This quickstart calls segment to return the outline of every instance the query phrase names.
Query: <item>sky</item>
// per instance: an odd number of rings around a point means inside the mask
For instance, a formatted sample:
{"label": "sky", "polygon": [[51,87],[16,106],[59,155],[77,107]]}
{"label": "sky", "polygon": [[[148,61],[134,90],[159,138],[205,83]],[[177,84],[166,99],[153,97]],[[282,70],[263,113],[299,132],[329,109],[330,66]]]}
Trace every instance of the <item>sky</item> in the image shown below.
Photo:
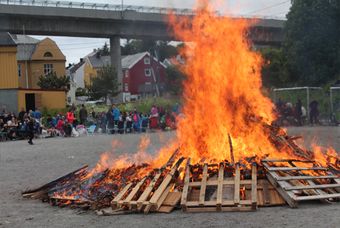
{"label": "sky", "polygon": [[[223,12],[228,14],[244,16],[257,16],[273,18],[284,19],[286,14],[287,14],[291,5],[290,0],[218,0],[211,0],[222,2],[222,6],[218,8]],[[72,63],[78,63],[80,58],[82,58],[93,51],[93,49],[98,48],[103,46],[105,42],[109,43],[109,39],[88,38],[66,37],[58,37],[48,36],[56,42],[66,57],[67,61],[67,64]],[[84,2],[93,3],[91,2],[101,3],[116,4],[121,5],[123,1],[123,5],[135,5],[159,7],[180,8],[193,8],[195,4],[195,0],[72,0],[75,2]],[[33,36],[39,39],[45,38],[47,36]]]}

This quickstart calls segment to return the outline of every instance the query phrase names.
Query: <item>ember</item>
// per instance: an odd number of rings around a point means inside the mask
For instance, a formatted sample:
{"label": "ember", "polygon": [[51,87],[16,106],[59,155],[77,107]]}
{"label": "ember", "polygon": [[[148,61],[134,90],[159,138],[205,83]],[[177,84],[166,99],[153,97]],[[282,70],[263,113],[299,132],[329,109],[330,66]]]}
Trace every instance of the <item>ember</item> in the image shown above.
{"label": "ember", "polygon": [[334,149],[328,149],[326,153],[316,146],[314,151],[306,150],[295,143],[296,137],[289,137],[284,129],[271,124],[275,119],[272,102],[262,94],[261,70],[262,60],[259,54],[251,50],[249,42],[246,38],[248,25],[247,21],[220,17],[214,14],[214,7],[206,0],[200,0],[196,16],[192,19],[186,19],[170,16],[171,27],[178,39],[193,43],[182,48],[182,55],[186,57],[186,65],[182,70],[186,73],[187,79],[184,83],[183,106],[183,117],[179,118],[176,141],[168,147],[161,150],[155,158],[145,153],[145,147],[149,142],[145,137],[141,143],[140,150],[131,158],[126,155],[111,160],[105,153],[96,167],[91,170],[85,167],[37,189],[23,193],[24,197],[44,200],[59,206],[75,206],[99,210],[98,214],[117,214],[129,212],[170,212],[179,202],[184,211],[234,211],[255,210],[258,205],[278,205],[286,202],[294,208],[299,201],[319,199],[330,201],[340,197],[339,158]]}

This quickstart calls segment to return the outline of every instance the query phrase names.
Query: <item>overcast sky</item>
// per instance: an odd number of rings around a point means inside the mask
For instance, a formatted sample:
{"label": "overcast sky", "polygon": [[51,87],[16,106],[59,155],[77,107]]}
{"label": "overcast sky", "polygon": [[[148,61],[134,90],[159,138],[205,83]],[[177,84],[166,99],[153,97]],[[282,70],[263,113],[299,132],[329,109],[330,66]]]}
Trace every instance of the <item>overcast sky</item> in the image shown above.
{"label": "overcast sky", "polygon": [[[220,0],[224,5],[218,9],[221,9],[228,14],[250,16],[262,16],[283,19],[289,10],[291,0]],[[75,63],[79,61],[79,59],[87,55],[95,48],[101,47],[104,43],[109,41],[106,39],[83,38],[67,37],[51,37],[59,46],[64,54],[66,55],[67,63]],[[184,8],[191,8],[195,5],[195,0],[123,0],[124,6],[125,5],[137,5],[161,7]],[[122,0],[73,0],[73,2],[90,2],[116,4],[121,4]],[[35,37],[39,39],[45,38],[42,36]]]}

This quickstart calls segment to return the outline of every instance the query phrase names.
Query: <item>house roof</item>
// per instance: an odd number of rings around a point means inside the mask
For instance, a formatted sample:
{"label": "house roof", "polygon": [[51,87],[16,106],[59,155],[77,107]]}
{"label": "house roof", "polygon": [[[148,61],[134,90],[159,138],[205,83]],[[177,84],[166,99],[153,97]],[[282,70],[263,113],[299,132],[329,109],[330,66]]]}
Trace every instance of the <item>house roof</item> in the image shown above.
{"label": "house roof", "polygon": [[81,61],[78,63],[73,65],[68,69],[70,72],[71,73],[75,73],[85,62],[86,61]]}
{"label": "house roof", "polygon": [[146,55],[150,55],[149,54],[148,52],[141,52],[143,53],[139,53],[131,55],[123,56],[122,59],[122,68],[125,69],[130,69],[132,67],[141,59]]}
{"label": "house roof", "polygon": [[0,46],[16,46],[16,44],[9,33],[5,32],[1,32],[0,35]]}
{"label": "house roof", "polygon": [[[122,69],[130,69],[137,63],[146,55],[150,56],[149,52],[143,52],[135,54],[132,55],[122,56],[121,60],[122,62]],[[100,68],[104,66],[111,65],[111,57],[109,56],[99,56],[95,54],[92,55],[87,57],[91,64],[93,68]],[[162,65],[165,67],[166,67],[163,63],[159,63]]]}
{"label": "house roof", "polygon": [[12,34],[12,37],[16,44],[36,44],[40,42],[40,40],[34,38],[26,35],[18,35]]}
{"label": "house roof", "polygon": [[26,60],[30,60],[36,48],[36,44],[28,44],[22,45],[24,44],[19,44],[17,47],[17,60],[20,61]]}

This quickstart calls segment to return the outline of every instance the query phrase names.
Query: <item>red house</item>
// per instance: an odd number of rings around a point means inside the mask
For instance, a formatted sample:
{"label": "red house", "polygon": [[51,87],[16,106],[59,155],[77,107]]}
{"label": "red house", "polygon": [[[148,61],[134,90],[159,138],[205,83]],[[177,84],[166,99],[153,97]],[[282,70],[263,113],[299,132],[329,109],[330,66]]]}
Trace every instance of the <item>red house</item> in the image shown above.
{"label": "red house", "polygon": [[153,96],[157,95],[161,95],[164,90],[165,86],[165,82],[166,72],[165,73],[166,66],[162,63],[158,61],[147,52],[143,52],[132,55],[124,56],[122,59],[123,81],[123,93],[124,101],[135,100],[141,97]]}

